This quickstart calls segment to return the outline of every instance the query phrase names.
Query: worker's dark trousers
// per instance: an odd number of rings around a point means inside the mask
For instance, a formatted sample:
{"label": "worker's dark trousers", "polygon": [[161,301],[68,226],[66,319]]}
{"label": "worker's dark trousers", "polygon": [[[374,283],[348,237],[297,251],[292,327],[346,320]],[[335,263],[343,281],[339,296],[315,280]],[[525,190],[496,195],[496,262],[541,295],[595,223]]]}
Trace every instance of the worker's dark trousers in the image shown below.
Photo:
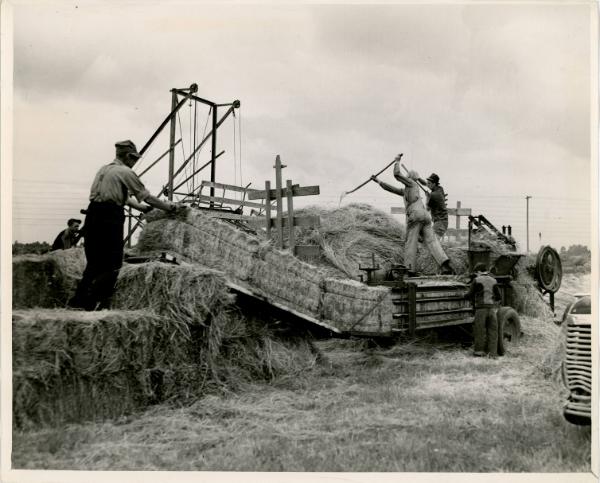
{"label": "worker's dark trousers", "polygon": [[497,307],[476,308],[473,328],[474,342],[474,352],[489,352],[489,354],[494,356],[498,355],[497,349],[498,347],[498,324],[496,314]]}
{"label": "worker's dark trousers", "polygon": [[82,279],[78,285],[75,296],[70,300],[69,305],[90,310],[109,307],[111,298],[114,291],[119,271],[122,265],[123,255],[123,240],[124,208],[111,203],[90,202],[85,221],[85,242],[84,246],[87,262]]}

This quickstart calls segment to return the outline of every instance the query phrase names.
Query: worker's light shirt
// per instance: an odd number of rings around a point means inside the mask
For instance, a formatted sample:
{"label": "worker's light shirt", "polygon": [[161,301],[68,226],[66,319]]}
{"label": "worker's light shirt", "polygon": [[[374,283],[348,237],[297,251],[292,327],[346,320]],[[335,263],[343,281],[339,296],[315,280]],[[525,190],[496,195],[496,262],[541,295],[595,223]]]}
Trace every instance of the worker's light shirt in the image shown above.
{"label": "worker's light shirt", "polygon": [[89,200],[97,202],[108,202],[116,204],[120,206],[124,206],[130,194],[135,196],[139,202],[143,202],[150,194],[133,170],[116,158],[113,162],[102,167],[96,175],[92,185]]}

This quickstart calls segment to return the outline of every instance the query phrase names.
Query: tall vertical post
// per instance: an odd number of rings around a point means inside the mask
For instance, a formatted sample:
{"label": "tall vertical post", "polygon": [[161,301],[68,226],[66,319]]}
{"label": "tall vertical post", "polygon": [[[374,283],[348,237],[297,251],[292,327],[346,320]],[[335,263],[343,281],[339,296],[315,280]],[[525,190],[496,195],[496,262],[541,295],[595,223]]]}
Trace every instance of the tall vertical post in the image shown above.
{"label": "tall vertical post", "polygon": [[275,167],[276,173],[276,211],[277,209],[276,227],[278,240],[278,244],[279,248],[283,248],[283,242],[282,203],[282,174],[281,172],[283,167],[281,163],[280,156],[277,154]]}
{"label": "tall vertical post", "polygon": [[456,223],[456,240],[459,241],[461,240],[460,229],[460,218],[459,211],[461,207],[461,201],[457,201],[456,208],[457,208]]}
{"label": "tall vertical post", "polygon": [[469,218],[468,227],[468,248],[470,251],[471,247],[471,239],[472,223],[471,218]]}
{"label": "tall vertical post", "polygon": [[[176,127],[176,116],[172,115],[170,122],[170,148],[169,157],[168,178],[168,182],[167,186],[168,192],[167,194],[168,200],[172,201],[173,197],[173,183],[174,165],[175,151],[174,147],[175,143]],[[172,89],[172,99],[171,112],[175,111],[178,103],[178,97],[175,89]]]}
{"label": "tall vertical post", "polygon": [[526,198],[526,252],[529,253],[529,199],[532,197],[527,195]]}
{"label": "tall vertical post", "polygon": [[293,196],[292,181],[287,179],[286,184],[287,209],[288,215],[288,246],[292,254],[294,254],[295,249],[294,218],[293,200]]}
{"label": "tall vertical post", "polygon": [[266,235],[268,241],[271,237],[271,203],[270,192],[271,186],[270,181],[266,181],[265,184],[266,197],[265,200],[265,206],[266,228]]}
{"label": "tall vertical post", "polygon": [[[217,106],[213,104],[212,109],[212,127],[211,150],[211,182],[214,183],[216,174],[216,163],[217,137]],[[214,195],[214,186],[211,186],[210,191],[210,196],[213,197]],[[212,209],[213,203],[211,200],[210,205]]]}

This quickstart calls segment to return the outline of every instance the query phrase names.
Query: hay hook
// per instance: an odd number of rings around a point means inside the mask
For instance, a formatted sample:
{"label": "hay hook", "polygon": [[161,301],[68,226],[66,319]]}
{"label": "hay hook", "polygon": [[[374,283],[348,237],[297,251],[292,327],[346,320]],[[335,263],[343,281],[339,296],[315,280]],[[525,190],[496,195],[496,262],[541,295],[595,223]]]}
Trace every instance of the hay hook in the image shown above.
{"label": "hay hook", "polygon": [[399,162],[403,155],[403,153],[401,153],[390,163],[387,165],[377,173],[368,178],[367,180],[352,190],[348,191],[342,193],[340,197],[339,204],[340,206],[342,200],[345,196],[354,192],[366,185],[368,182],[372,181],[373,178],[378,176],[386,170],[393,164],[397,162]]}

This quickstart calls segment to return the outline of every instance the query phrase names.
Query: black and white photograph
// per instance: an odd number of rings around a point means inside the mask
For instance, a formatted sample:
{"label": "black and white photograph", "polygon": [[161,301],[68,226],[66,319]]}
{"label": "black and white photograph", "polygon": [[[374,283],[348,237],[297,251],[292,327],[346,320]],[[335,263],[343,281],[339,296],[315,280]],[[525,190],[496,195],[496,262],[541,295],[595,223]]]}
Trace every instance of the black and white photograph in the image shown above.
{"label": "black and white photograph", "polygon": [[597,1],[275,2],[9,0],[1,3],[1,121],[2,413],[2,481],[163,481],[181,476],[194,481],[397,481],[485,479],[590,482],[598,479],[598,10]]}

